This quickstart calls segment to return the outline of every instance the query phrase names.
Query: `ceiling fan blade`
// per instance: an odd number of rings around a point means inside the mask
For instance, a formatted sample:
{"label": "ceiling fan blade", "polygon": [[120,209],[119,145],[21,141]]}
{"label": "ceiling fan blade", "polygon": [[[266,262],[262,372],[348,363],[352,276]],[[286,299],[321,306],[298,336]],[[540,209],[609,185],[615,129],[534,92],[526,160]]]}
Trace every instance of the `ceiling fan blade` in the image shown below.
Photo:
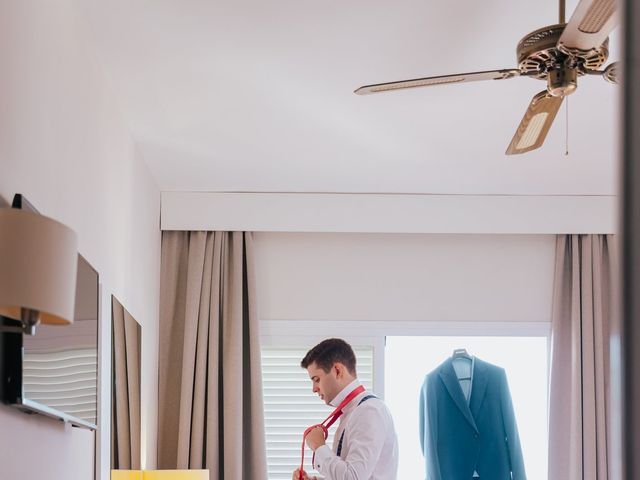
{"label": "ceiling fan blade", "polygon": [[510,78],[520,75],[519,69],[503,69],[501,70],[475,72],[431,77],[369,85],[361,86],[353,92],[360,95],[389,91],[420,87],[434,86],[455,83],[460,83],[485,80],[498,80]]}
{"label": "ceiling fan blade", "polygon": [[617,8],[617,0],[581,0],[575,10],[558,41],[558,47],[569,52],[582,51],[586,52],[598,47],[604,42],[611,31],[616,25],[618,21]]}
{"label": "ceiling fan blade", "polygon": [[559,97],[553,96],[545,90],[535,95],[532,100],[508,148],[505,153],[509,155],[524,153],[539,148],[543,143],[557,113],[562,103],[564,97]]}

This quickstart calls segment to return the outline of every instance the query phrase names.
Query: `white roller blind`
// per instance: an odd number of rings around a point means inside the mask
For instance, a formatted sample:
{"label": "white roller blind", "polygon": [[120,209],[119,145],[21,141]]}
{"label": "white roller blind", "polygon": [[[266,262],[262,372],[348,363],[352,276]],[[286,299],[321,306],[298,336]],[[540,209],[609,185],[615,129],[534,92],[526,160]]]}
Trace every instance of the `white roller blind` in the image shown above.
{"label": "white roller blind", "polygon": [[[322,422],[333,410],[324,404],[312,390],[312,384],[306,371],[300,367],[300,362],[307,352],[307,348],[298,348],[271,346],[262,346],[262,364],[268,474],[268,480],[290,480],[293,470],[300,465],[302,434],[307,427]],[[368,390],[373,390],[373,361],[374,351],[373,346],[353,346],[357,361],[357,374],[359,379]],[[305,448],[305,469],[309,474],[318,475],[311,467],[311,450]],[[331,428],[328,444],[330,446],[337,424]]]}

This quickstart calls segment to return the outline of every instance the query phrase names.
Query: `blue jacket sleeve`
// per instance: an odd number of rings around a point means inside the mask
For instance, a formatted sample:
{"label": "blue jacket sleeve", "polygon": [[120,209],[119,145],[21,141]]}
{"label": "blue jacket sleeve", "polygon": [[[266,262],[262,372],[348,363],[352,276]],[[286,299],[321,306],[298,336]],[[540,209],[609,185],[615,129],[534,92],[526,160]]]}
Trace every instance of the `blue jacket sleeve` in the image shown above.
{"label": "blue jacket sleeve", "polygon": [[501,408],[506,437],[513,480],[526,480],[523,456],[511,397],[505,371],[501,371]]}

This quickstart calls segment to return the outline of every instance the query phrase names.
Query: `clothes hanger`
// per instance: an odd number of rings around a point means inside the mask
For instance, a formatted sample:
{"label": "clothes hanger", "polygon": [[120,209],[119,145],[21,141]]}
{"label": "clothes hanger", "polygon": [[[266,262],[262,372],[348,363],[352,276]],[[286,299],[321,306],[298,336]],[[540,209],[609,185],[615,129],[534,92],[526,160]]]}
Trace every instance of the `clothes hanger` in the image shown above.
{"label": "clothes hanger", "polygon": [[456,348],[458,349],[454,349],[452,356],[453,359],[459,358],[463,358],[468,360],[472,360],[472,356],[468,353],[466,349],[462,348]]}
{"label": "clothes hanger", "polygon": [[[458,348],[454,350],[451,358],[454,360],[457,359],[464,359],[470,362],[474,361],[473,360],[473,357],[463,348]],[[458,381],[467,380],[471,381],[471,377],[458,377]]]}

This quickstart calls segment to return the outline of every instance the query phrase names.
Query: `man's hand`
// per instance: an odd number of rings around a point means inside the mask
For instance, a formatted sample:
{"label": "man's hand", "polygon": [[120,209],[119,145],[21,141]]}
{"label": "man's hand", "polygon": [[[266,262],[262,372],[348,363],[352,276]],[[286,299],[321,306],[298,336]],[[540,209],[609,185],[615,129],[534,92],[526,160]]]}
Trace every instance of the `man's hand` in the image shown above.
{"label": "man's hand", "polygon": [[324,431],[321,427],[317,427],[312,430],[309,433],[306,437],[306,445],[314,451],[321,446],[325,444],[325,440]]}
{"label": "man's hand", "polygon": [[[317,480],[317,476],[311,477],[309,477],[306,472],[302,469],[302,479],[305,480]],[[300,469],[296,469],[293,473],[292,480],[300,480]]]}

